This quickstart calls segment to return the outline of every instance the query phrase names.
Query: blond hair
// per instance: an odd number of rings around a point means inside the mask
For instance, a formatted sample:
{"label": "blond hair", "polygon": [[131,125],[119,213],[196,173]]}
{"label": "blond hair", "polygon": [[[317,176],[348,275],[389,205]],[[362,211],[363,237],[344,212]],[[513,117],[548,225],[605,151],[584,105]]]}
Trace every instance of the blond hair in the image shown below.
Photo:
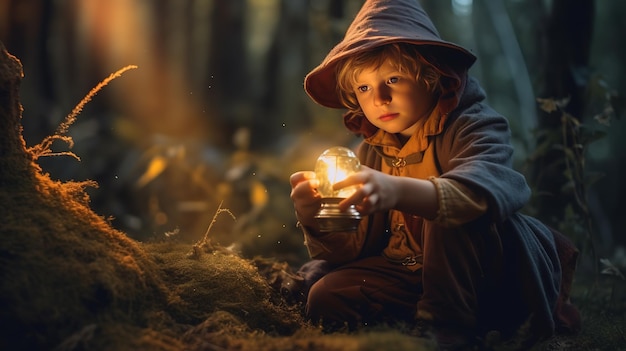
{"label": "blond hair", "polygon": [[402,73],[406,73],[414,77],[416,82],[422,82],[430,93],[437,95],[441,94],[442,89],[440,81],[441,75],[423,56],[416,45],[405,43],[394,43],[386,45],[380,46],[368,51],[364,51],[344,59],[338,63],[336,68],[337,86],[337,91],[339,99],[344,106],[350,110],[357,113],[362,111],[358,103],[354,89],[358,77],[364,69],[373,67],[378,68],[382,66],[385,62],[389,62],[396,69]]}

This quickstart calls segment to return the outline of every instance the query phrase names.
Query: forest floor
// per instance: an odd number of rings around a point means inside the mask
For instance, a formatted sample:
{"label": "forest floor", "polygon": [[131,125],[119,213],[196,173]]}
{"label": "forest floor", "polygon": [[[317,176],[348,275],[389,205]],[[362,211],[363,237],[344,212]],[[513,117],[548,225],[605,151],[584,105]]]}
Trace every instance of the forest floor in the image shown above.
{"label": "forest floor", "polygon": [[[286,308],[298,322],[293,325],[296,329],[281,334],[279,330],[287,324],[284,319],[277,320],[276,328],[253,329],[256,317],[248,315],[239,320],[240,325],[231,325],[231,331],[222,328],[221,338],[215,339],[216,334],[203,340],[213,340],[217,349],[267,350],[269,351],[282,350],[431,350],[436,349],[430,339],[411,336],[401,327],[382,326],[367,328],[354,332],[324,333],[302,321],[302,308],[291,301],[282,300],[278,304]],[[585,269],[578,272],[572,289],[572,301],[579,308],[583,321],[583,327],[580,333],[573,335],[558,335],[533,347],[532,350],[578,350],[582,351],[601,350],[626,350],[626,282],[614,276],[592,274]],[[285,263],[260,259],[250,261],[272,288],[277,297],[280,293],[280,281],[290,269]],[[505,343],[492,342],[491,345],[483,345],[482,350],[498,350],[507,351],[519,349],[514,345]],[[249,330],[247,334],[231,333],[243,329]],[[222,293],[230,294],[226,284]],[[251,306],[239,306],[245,309],[252,310]],[[241,259],[236,256],[229,256],[237,261]],[[170,245],[168,250],[174,249]],[[200,271],[196,273],[206,275]]]}
{"label": "forest floor", "polygon": [[587,271],[578,273],[572,287],[572,301],[578,308],[581,314],[583,323],[581,333],[571,336],[565,335],[556,337],[536,347],[539,350],[579,350],[583,351],[598,350],[626,350],[626,281],[614,276],[596,275]]}

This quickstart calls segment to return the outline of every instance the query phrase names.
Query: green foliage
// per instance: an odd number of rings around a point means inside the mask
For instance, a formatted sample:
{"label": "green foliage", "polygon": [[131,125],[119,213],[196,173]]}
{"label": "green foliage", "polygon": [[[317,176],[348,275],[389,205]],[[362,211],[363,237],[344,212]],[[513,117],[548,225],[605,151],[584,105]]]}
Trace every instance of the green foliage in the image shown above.
{"label": "green foliage", "polygon": [[[571,99],[537,98],[539,108],[547,114],[548,118],[558,118],[557,128],[547,127],[537,130],[535,134],[540,142],[528,159],[529,164],[545,158],[556,151],[561,153],[561,157],[553,161],[549,166],[551,170],[559,170],[564,180],[559,189],[554,189],[553,196],[561,196],[569,200],[562,212],[562,217],[554,219],[558,224],[558,230],[568,234],[576,243],[582,243],[582,252],[590,255],[597,271],[597,253],[595,247],[594,228],[589,207],[588,190],[605,176],[602,172],[590,171],[587,166],[587,160],[589,145],[608,136],[605,130],[598,129],[598,124],[605,128],[611,125],[612,118],[619,118],[616,107],[619,101],[617,94],[609,89],[605,82],[600,79],[590,81],[589,94],[589,107],[601,111],[592,118],[597,123],[593,126],[583,122],[577,117],[567,112],[567,107]],[[539,193],[534,196],[541,196],[546,195]]]}

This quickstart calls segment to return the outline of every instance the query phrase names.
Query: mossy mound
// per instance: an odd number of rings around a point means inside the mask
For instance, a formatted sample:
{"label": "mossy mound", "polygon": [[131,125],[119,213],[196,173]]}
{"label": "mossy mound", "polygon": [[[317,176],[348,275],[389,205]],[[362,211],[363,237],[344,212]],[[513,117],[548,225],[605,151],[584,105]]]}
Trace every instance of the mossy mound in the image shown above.
{"label": "mossy mound", "polygon": [[50,349],[54,347],[71,344],[73,339],[84,340],[107,334],[104,328],[112,322],[140,327],[147,326],[148,313],[154,306],[167,304],[170,294],[161,280],[155,264],[137,244],[115,229],[90,209],[84,187],[90,183],[61,183],[52,180],[40,170],[21,135],[19,89],[22,76],[21,64],[0,45],[0,127],[3,134],[0,138],[0,303],[3,312],[0,321],[0,349],[21,350]]}
{"label": "mossy mound", "polygon": [[242,258],[236,254],[220,247],[205,246],[201,254],[190,255],[193,246],[184,244],[162,243],[160,244],[146,244],[144,249],[151,254],[162,272],[163,279],[180,301],[171,305],[169,312],[177,322],[192,325],[201,323],[218,311],[227,312],[244,321],[249,328],[272,334],[290,335],[305,324],[296,305],[287,305],[271,287],[266,279],[262,277],[253,262]]}
{"label": "mossy mound", "polygon": [[23,73],[18,59],[8,54],[0,42],[0,134],[0,225],[0,350],[187,350],[184,339],[195,345],[206,343],[204,332],[216,317],[228,313],[242,327],[222,331],[223,335],[239,335],[236,330],[247,330],[268,335],[291,334],[305,325],[296,308],[284,305],[252,263],[222,249],[204,246],[191,257],[187,256],[193,245],[155,244],[141,244],[112,228],[108,222],[90,209],[85,188],[93,183],[57,182],[42,172],[31,149],[27,149],[21,134],[19,88]]}
{"label": "mossy mound", "polygon": [[0,345],[11,345],[10,349],[42,349],[57,345],[68,336],[81,331],[86,325],[99,324],[111,319],[135,325],[146,325],[146,311],[158,304],[166,304],[168,297],[167,289],[159,277],[156,266],[138,245],[123,234],[113,229],[101,218],[97,216],[85,205],[74,198],[74,194],[79,186],[71,183],[63,184],[53,182],[44,176],[39,176],[36,191],[12,191],[3,187],[0,191],[0,202],[3,208],[0,218],[2,224],[0,246],[0,303],[3,307],[3,317],[0,321]]}
{"label": "mossy mound", "polygon": [[182,338],[190,351],[227,350],[282,351],[304,350],[311,351],[369,351],[392,350],[432,351],[438,349],[433,341],[422,338],[411,337],[396,330],[388,328],[351,333],[341,333],[325,334],[320,331],[309,326],[300,329],[292,335],[270,335],[258,330],[251,329],[237,317],[227,312],[219,311],[209,316],[206,320],[192,329]]}

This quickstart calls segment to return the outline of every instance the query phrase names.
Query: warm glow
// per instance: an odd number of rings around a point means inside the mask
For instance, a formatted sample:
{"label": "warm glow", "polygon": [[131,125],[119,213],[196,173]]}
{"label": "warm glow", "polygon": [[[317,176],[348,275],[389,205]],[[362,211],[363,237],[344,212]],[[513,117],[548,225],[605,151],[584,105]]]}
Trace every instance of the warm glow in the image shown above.
{"label": "warm glow", "polygon": [[332,185],[345,179],[350,175],[360,170],[360,163],[354,152],[344,147],[332,147],[321,154],[317,160],[315,168],[316,177],[319,181],[319,185],[318,190],[323,197],[331,197],[346,198],[353,194],[356,188],[352,187],[345,188],[338,190],[333,190]]}
{"label": "warm glow", "polygon": [[[348,174],[349,173],[344,170],[340,169],[338,169],[336,164],[330,163],[332,164],[327,164],[328,169],[327,170],[329,181],[330,179],[332,183],[334,183],[338,182],[347,178]],[[323,160],[324,163],[328,160]]]}

